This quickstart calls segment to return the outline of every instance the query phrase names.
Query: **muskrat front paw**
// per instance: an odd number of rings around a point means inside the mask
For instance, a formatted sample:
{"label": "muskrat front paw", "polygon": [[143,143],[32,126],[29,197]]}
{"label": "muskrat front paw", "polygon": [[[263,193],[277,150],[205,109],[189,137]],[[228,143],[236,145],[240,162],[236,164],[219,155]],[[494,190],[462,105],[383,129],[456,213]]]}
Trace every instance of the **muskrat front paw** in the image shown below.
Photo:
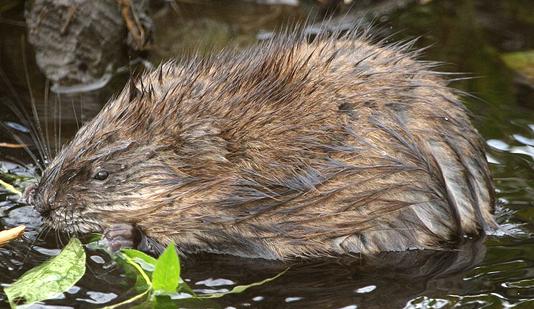
{"label": "muskrat front paw", "polygon": [[136,244],[137,236],[138,232],[134,225],[130,224],[114,224],[107,228],[104,232],[103,238],[107,245],[109,249],[113,252],[119,251],[120,249],[127,248],[135,248]]}

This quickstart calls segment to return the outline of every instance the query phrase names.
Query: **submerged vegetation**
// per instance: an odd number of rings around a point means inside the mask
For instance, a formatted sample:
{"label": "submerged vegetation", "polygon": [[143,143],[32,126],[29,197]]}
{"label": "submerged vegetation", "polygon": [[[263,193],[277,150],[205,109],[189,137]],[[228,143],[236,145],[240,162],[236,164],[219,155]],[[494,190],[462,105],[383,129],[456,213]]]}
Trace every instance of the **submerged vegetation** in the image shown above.
{"label": "submerged vegetation", "polygon": [[519,52],[506,53],[501,56],[505,64],[521,76],[521,77],[526,79],[528,84],[534,85],[534,50]]}
{"label": "submerged vegetation", "polygon": [[[136,278],[136,288],[141,289],[141,293],[119,303],[104,307],[108,309],[121,307],[142,300],[156,309],[162,301],[168,303],[172,300],[200,301],[215,298],[219,298],[229,294],[241,293],[249,288],[267,283],[281,276],[285,271],[271,278],[247,285],[238,285],[228,292],[200,294],[195,293],[181,277],[181,267],[174,243],[170,243],[157,259],[142,252],[134,249],[124,249],[112,255],[121,265],[133,267]],[[5,288],[5,292],[12,307],[31,304],[56,297],[60,294],[67,291],[77,283],[86,272],[86,257],[85,250],[81,242],[76,238],[72,238],[65,248],[56,256],[23,274],[16,282]],[[88,245],[94,248],[98,247],[97,243]],[[174,301],[177,306],[179,301]]]}

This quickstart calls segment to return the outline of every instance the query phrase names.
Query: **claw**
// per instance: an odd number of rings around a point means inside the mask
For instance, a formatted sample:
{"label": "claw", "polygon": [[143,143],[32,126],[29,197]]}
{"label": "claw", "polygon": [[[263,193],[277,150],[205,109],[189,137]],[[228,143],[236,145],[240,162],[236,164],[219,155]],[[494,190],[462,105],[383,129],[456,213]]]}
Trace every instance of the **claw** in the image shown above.
{"label": "claw", "polygon": [[104,232],[103,238],[106,241],[109,248],[112,252],[116,252],[124,248],[135,248],[139,238],[139,232],[134,225],[130,224],[114,224],[107,228]]}
{"label": "claw", "polygon": [[165,248],[155,241],[149,238],[145,235],[133,224],[122,223],[120,224],[113,224],[104,230],[103,239],[107,246],[113,253],[125,248],[134,248],[139,250],[157,255],[163,251]]}

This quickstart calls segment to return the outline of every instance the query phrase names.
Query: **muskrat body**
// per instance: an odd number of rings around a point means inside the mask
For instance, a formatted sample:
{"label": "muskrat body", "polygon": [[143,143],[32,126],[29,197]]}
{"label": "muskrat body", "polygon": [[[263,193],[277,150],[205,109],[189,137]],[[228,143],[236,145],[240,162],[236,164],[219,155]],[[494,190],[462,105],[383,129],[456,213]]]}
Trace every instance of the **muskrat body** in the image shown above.
{"label": "muskrat body", "polygon": [[72,232],[110,231],[115,226],[132,226],[162,245],[174,241],[182,253],[209,252],[272,259],[326,256],[356,253],[363,254],[414,249],[440,249],[468,235],[479,235],[493,226],[493,189],[481,138],[470,122],[463,105],[431,63],[415,60],[418,51],[410,51],[411,43],[391,45],[372,43],[367,34],[353,31],[343,35],[316,38],[312,43],[298,35],[282,35],[243,51],[226,51],[209,58],[166,63],[134,80],[92,120],[82,127],[71,142],[64,147],[44,172],[39,184],[31,193],[31,199],[51,227]]}

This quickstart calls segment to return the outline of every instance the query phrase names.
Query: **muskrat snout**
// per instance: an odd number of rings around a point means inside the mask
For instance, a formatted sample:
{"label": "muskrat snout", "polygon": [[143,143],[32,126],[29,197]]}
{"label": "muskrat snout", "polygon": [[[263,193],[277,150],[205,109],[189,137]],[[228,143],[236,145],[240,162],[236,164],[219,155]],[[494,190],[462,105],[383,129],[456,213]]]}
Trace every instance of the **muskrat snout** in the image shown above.
{"label": "muskrat snout", "polygon": [[37,183],[32,183],[26,187],[23,193],[21,200],[23,202],[34,207],[41,215],[45,217],[49,215],[50,211],[50,207],[47,207],[45,203],[38,198],[38,192],[39,184]]}
{"label": "muskrat snout", "polygon": [[22,196],[21,201],[29,205],[34,205],[35,199],[35,195],[37,190],[37,186],[39,186],[35,183],[31,183],[33,184],[28,185],[25,189]]}

